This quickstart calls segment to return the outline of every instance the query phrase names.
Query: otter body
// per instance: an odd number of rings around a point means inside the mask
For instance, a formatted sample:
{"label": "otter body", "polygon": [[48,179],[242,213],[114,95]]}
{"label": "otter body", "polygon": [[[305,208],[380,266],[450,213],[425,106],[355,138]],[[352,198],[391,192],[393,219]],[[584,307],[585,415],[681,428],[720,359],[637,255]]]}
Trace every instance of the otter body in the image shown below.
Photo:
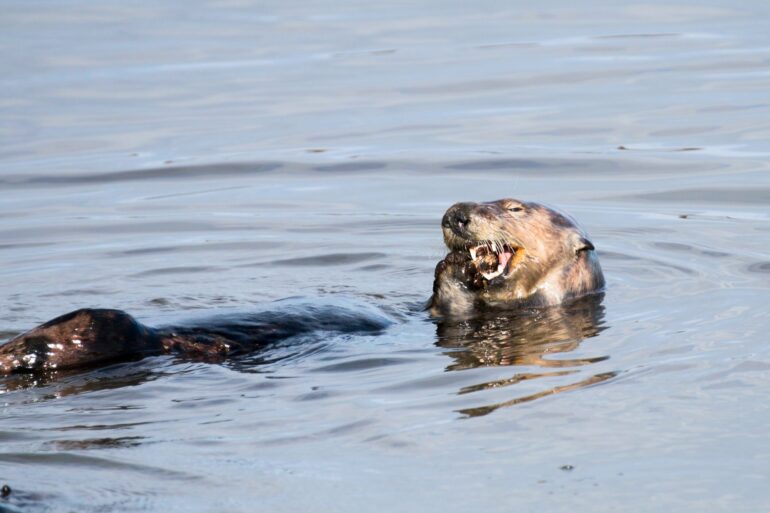
{"label": "otter body", "polygon": [[381,331],[390,324],[389,320],[371,309],[360,306],[356,307],[340,302],[321,305],[306,302],[280,301],[272,304],[272,309],[245,314],[220,315],[185,325],[160,327],[146,326],[124,311],[109,309],[80,309],[56,318],[12,339],[0,347],[0,374],[45,372],[97,366],[120,361],[134,360],[153,355],[174,354],[205,362],[220,362],[227,358],[251,353],[273,343],[318,331],[341,333],[367,333]]}
{"label": "otter body", "polygon": [[[554,305],[603,290],[604,280],[593,245],[575,222],[563,214],[542,205],[507,199],[486,203],[458,203],[449,208],[442,220],[444,240],[450,252],[436,267],[433,294],[428,306],[434,316],[467,318],[482,310]],[[216,319],[198,326],[155,328],[145,326],[124,311],[104,309],[81,309],[56,318],[12,339],[0,347],[0,374],[51,371],[86,367],[162,354],[178,354],[207,361],[220,361],[226,357],[252,352],[270,343],[313,331],[370,332],[384,329],[390,322],[378,315],[334,306],[302,305],[298,308],[282,303],[273,310],[229,319]]]}
{"label": "otter body", "polygon": [[576,222],[564,214],[540,204],[509,199],[483,203],[458,203],[449,208],[441,220],[444,240],[450,252],[436,267],[433,294],[429,304],[430,313],[439,316],[468,316],[481,309],[506,309],[555,305],[589,294],[601,292],[605,284],[594,246]]}

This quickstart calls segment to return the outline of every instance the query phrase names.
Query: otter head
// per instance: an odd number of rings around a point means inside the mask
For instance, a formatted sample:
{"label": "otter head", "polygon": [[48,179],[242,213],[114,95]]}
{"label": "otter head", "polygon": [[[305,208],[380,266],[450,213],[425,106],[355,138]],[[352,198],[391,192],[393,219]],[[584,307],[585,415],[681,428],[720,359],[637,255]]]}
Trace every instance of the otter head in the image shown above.
{"label": "otter head", "polygon": [[593,245],[574,220],[561,213],[539,204],[510,199],[482,203],[458,203],[449,208],[441,220],[444,240],[451,253],[437,265],[431,309],[438,314],[459,314],[483,307],[514,307],[558,304],[565,300],[601,290],[605,284]]}

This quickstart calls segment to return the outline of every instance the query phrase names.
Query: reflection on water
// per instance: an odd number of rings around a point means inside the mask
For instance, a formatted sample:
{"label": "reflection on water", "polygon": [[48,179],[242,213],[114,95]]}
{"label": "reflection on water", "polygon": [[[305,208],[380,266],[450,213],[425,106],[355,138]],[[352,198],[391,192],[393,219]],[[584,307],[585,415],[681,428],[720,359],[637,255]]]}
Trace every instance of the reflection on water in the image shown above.
{"label": "reflection on water", "polygon": [[139,436],[127,436],[125,437],[115,437],[97,438],[77,440],[58,440],[50,443],[55,449],[64,451],[75,450],[107,449],[114,448],[125,448],[139,445],[145,437]]}
{"label": "reflection on water", "polygon": [[139,362],[131,364],[117,364],[95,370],[83,369],[61,370],[46,370],[42,372],[33,374],[16,374],[3,377],[0,390],[5,393],[33,388],[39,388],[42,393],[30,397],[29,401],[52,400],[73,395],[138,386],[146,382],[161,378],[167,374],[161,364],[159,368],[157,359],[151,359],[153,363],[145,362]]}
{"label": "reflection on water", "polygon": [[[558,386],[529,395],[515,398],[510,400],[485,406],[463,409],[457,411],[470,417],[474,417],[486,415],[502,407],[512,406],[555,394],[574,390],[606,381],[616,376],[616,372],[608,372],[594,375],[586,379],[567,385]],[[551,376],[562,376],[568,374],[564,372],[558,373],[549,373],[518,375],[504,382],[497,382],[484,384],[485,388],[495,386],[504,386],[528,379]]]}
{"label": "reflection on water", "polygon": [[[568,376],[580,372],[575,368],[607,360],[608,356],[599,356],[584,358],[571,358],[562,354],[575,351],[583,340],[596,336],[607,327],[604,323],[604,308],[601,295],[588,296],[564,306],[513,312],[488,312],[472,319],[463,321],[441,320],[437,322],[437,346],[452,350],[446,353],[455,361],[446,370],[457,371],[489,366],[538,367],[545,370],[533,372],[519,372],[508,378],[463,387],[459,393],[466,394],[492,388],[512,386],[527,380],[548,377]],[[605,381],[615,375],[611,372],[604,372],[570,384],[557,386],[540,392],[485,406],[463,409],[459,412],[469,416],[485,415],[503,406],[510,406],[554,394]],[[551,368],[566,369],[555,371],[546,370]]]}

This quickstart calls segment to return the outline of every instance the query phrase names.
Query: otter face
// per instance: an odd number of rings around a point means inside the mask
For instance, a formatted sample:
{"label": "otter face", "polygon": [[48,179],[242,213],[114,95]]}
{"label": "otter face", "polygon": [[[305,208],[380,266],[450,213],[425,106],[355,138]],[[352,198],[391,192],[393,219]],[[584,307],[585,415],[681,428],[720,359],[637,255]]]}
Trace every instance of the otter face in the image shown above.
{"label": "otter face", "polygon": [[[450,254],[437,268],[432,306],[444,312],[456,310],[454,303],[471,303],[477,306],[504,306],[528,304],[556,304],[568,297],[575,297],[602,289],[604,282],[593,245],[574,220],[554,210],[539,204],[510,199],[481,203],[458,203],[449,208],[442,219],[442,232]],[[452,294],[441,295],[442,291],[453,290]],[[462,292],[468,292],[463,300],[459,300]]]}

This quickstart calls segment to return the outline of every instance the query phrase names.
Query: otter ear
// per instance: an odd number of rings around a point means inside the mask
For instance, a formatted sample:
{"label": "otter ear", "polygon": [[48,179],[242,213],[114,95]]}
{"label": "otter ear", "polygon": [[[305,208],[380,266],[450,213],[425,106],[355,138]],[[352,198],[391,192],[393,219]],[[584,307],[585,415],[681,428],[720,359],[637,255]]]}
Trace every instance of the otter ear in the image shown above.
{"label": "otter ear", "polygon": [[580,252],[585,251],[595,250],[595,248],[591,241],[584,237],[577,234],[573,239],[572,244],[573,249],[576,255],[579,255]]}

